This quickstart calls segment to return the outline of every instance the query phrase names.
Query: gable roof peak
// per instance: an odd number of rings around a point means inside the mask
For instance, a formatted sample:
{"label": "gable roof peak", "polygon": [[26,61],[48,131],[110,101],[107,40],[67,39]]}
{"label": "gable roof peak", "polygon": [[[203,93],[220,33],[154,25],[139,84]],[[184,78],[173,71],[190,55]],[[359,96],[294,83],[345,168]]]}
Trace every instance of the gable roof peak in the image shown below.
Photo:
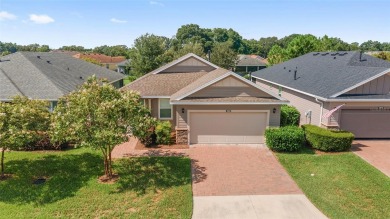
{"label": "gable roof peak", "polygon": [[157,74],[169,68],[186,60],[192,57],[193,58],[197,59],[202,62],[208,65],[217,69],[220,68],[220,67],[208,61],[193,53],[189,53],[171,62],[164,65],[159,68],[156,69],[149,73],[152,74]]}

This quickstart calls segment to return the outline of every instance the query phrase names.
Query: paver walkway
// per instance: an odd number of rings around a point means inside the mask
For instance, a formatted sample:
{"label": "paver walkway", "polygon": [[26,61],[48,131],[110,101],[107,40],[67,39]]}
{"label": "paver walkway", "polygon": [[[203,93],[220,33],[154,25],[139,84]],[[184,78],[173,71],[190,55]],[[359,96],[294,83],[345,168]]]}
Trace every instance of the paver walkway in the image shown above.
{"label": "paver walkway", "polygon": [[194,204],[193,219],[204,218],[282,218],[326,218],[306,197],[277,160],[271,151],[263,145],[247,146],[191,146],[189,150],[189,155],[192,161],[193,186]]}
{"label": "paver walkway", "polygon": [[353,142],[353,144],[351,150],[360,157],[378,169],[386,175],[390,177],[390,140],[357,140]]}

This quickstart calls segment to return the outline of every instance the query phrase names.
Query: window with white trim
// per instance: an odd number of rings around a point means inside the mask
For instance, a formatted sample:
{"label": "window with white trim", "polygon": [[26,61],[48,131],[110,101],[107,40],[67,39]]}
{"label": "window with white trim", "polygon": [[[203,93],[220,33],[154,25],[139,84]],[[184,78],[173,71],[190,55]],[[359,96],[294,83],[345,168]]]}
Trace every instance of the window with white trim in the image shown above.
{"label": "window with white trim", "polygon": [[170,104],[170,100],[169,98],[165,98],[163,99],[159,99],[159,119],[172,119],[172,105]]}

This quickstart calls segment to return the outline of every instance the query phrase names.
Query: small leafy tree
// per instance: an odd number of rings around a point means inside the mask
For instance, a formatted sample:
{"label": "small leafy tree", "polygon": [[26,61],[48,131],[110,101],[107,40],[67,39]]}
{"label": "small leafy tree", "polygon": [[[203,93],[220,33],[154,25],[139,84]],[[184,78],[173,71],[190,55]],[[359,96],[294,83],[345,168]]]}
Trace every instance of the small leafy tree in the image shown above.
{"label": "small leafy tree", "polygon": [[125,92],[121,92],[117,90],[105,80],[99,80],[94,76],[87,80],[78,90],[73,92],[61,99],[53,113],[51,130],[52,136],[52,140],[57,142],[74,141],[81,146],[87,146],[102,152],[104,163],[104,174],[109,179],[113,177],[111,153],[115,146],[126,141],[127,137],[126,135],[131,125],[137,126],[136,122],[140,121],[140,118],[147,116],[148,111],[139,101],[139,94],[131,91]]}
{"label": "small leafy tree", "polygon": [[47,131],[50,123],[49,116],[48,104],[46,101],[36,100],[31,100],[25,97],[17,96],[9,103],[0,102],[0,145],[2,153],[1,158],[1,177],[4,177],[4,152],[8,149],[18,149],[35,142],[41,137],[40,133]]}

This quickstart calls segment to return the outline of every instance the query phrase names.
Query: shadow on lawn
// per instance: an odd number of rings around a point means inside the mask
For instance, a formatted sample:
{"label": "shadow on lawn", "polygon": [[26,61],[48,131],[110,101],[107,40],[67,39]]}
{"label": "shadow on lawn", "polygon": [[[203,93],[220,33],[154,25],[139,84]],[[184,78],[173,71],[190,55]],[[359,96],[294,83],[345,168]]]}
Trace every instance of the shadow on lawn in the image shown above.
{"label": "shadow on lawn", "polygon": [[[29,159],[15,160],[11,160],[6,163],[6,171],[13,174],[13,178],[0,183],[0,201],[5,203],[26,204],[30,203],[36,205],[41,205],[55,202],[62,199],[72,196],[92,178],[95,178],[102,173],[102,160],[100,156],[89,153],[85,153],[77,155],[66,155],[60,156],[50,155],[34,160]],[[48,177],[46,183],[39,185],[34,185],[33,182],[37,177]]]}
{"label": "shadow on lawn", "polygon": [[115,162],[115,169],[120,177],[118,184],[119,192],[122,192],[126,190],[130,190],[135,191],[138,195],[143,194],[150,190],[156,191],[161,189],[190,184],[191,182],[191,166],[189,158],[181,157],[134,157],[132,158],[120,159]]}

